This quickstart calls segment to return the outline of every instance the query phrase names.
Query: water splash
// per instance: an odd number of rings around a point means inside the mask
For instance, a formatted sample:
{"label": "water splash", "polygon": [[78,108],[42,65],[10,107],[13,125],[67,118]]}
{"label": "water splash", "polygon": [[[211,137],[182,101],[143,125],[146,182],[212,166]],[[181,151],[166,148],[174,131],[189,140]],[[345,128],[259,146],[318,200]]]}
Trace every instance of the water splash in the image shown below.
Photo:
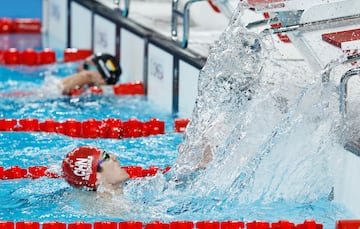
{"label": "water splash", "polygon": [[[338,93],[334,84],[330,83],[325,85],[321,81],[321,76],[310,71],[306,63],[299,61],[277,61],[271,36],[262,37],[243,28],[237,16],[241,16],[240,9],[238,9],[229,26],[212,48],[209,58],[199,76],[199,92],[191,121],[179,150],[180,155],[171,173],[178,179],[185,180],[189,175],[192,179],[181,191],[181,201],[188,204],[176,204],[172,211],[183,214],[190,208],[192,213],[199,211],[208,213],[234,205],[239,206],[251,203],[267,203],[281,201],[287,201],[302,204],[308,204],[327,199],[332,189],[334,171],[329,167],[329,163],[340,149],[338,135],[342,130],[338,108]],[[204,198],[208,200],[205,206],[200,204]],[[208,167],[202,171],[197,170],[204,167]]]}

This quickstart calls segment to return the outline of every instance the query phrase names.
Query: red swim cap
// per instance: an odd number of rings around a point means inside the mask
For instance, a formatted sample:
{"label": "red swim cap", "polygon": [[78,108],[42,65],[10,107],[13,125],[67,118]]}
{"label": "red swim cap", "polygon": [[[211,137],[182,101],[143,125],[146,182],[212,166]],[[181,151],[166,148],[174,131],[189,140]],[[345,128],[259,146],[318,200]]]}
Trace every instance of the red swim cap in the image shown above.
{"label": "red swim cap", "polygon": [[76,148],[67,154],[66,158],[63,160],[62,167],[64,177],[69,184],[75,187],[79,188],[83,188],[83,187],[92,189],[96,189],[96,181],[97,165],[101,155],[102,151],[96,147],[88,146],[81,146]]}

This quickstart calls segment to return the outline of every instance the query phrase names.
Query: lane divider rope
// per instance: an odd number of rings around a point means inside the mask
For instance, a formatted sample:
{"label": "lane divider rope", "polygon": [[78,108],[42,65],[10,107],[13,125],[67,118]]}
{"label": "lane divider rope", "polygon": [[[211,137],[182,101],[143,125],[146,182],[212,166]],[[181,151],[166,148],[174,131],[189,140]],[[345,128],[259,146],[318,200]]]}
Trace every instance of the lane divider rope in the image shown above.
{"label": "lane divider rope", "polygon": [[139,81],[134,81],[136,82],[121,83],[108,86],[93,86],[87,89],[81,88],[83,89],[74,89],[67,95],[72,96],[79,96],[83,94],[84,93],[88,92],[92,94],[103,95],[133,95],[131,96],[138,95],[145,95],[145,88],[143,83]]}
{"label": "lane divider rope", "polygon": [[[15,165],[8,168],[7,169],[1,166],[0,167],[0,180],[4,180],[21,179],[27,178],[36,179],[41,177],[56,178],[62,178],[62,175],[54,171],[50,168],[46,166],[31,166],[27,168],[23,168],[19,166]],[[161,169],[156,166],[151,166],[147,168],[143,168],[140,166],[122,166],[122,168],[126,170],[132,180],[134,178],[139,178],[149,176],[155,176],[159,172],[163,173],[167,172],[170,168],[170,166],[166,167],[167,168]]]}
{"label": "lane divider rope", "polygon": [[[103,120],[99,120],[92,118],[90,118],[84,121],[80,121],[70,118],[60,122],[54,120],[49,118],[41,121],[35,118],[24,118],[20,119],[8,118],[0,119],[0,131],[9,132],[42,132],[63,134],[70,137],[87,138],[111,138],[115,139],[132,138],[145,137],[153,135],[165,134],[165,122],[156,118],[152,118],[145,122],[132,118],[126,121],[115,118],[108,118]],[[179,119],[174,119],[174,131],[180,133],[184,132],[190,120],[188,119]]]}
{"label": "lane divider rope", "polygon": [[13,18],[4,17],[0,18],[0,34],[19,33],[41,33],[41,23],[40,19],[32,18]]}
{"label": "lane divider rope", "polygon": [[[213,220],[191,221],[182,220],[169,222],[155,221],[149,222],[147,223],[139,221],[124,221],[120,222],[110,221],[98,221],[91,223],[90,222],[78,221],[69,223],[59,222],[43,222],[43,223],[32,221],[21,221],[17,222],[7,221],[0,221],[0,228],[5,229],[40,229],[40,227],[43,229],[246,229],[318,229],[322,229],[323,225],[312,219],[307,219],[302,223],[296,224],[287,220],[280,220],[276,222],[271,222],[256,220],[247,222],[236,220],[217,221]],[[360,224],[360,220],[337,220],[336,225],[336,229],[341,229],[358,228]]]}
{"label": "lane divider rope", "polygon": [[[41,224],[41,229],[126,229],[245,229],[323,229],[323,225],[311,219],[307,219],[302,224],[295,224],[287,220],[281,220],[272,223],[257,220],[245,223],[245,222],[233,220],[227,221],[200,221],[196,222],[190,221],[176,221],[168,223],[157,221],[150,222],[146,224],[138,221],[125,221],[117,223],[118,222],[109,221],[89,223],[80,221],[67,224],[60,222],[46,222]],[[8,169],[5,169],[0,166],[0,179],[4,180],[28,178],[35,179],[42,177],[57,178],[62,178],[62,176],[57,173],[50,170],[45,166],[32,166],[27,168],[22,168],[18,166],[13,166]],[[171,167],[169,166],[163,169],[154,166],[144,169],[140,166],[122,166],[122,168],[126,169],[132,179],[140,178],[148,176],[154,176],[159,172],[166,173]],[[0,229],[40,229],[40,223],[29,221],[22,222],[0,221]],[[360,219],[342,219],[336,221],[336,225],[335,229],[341,229],[360,228]]]}
{"label": "lane divider rope", "polygon": [[32,48],[26,48],[22,50],[13,47],[5,50],[0,50],[0,64],[5,65],[22,65],[33,66],[46,65],[58,63],[65,63],[72,62],[81,61],[92,55],[93,53],[92,49],[87,49],[67,48],[63,50],[63,59],[57,59],[57,55],[55,51],[49,48],[44,48],[41,50],[36,50]]}

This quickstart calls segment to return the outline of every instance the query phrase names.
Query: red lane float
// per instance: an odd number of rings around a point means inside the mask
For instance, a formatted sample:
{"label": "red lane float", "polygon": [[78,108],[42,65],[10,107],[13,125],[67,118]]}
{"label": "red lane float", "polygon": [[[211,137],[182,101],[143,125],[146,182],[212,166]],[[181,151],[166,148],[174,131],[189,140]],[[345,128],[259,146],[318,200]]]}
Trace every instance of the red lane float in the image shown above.
{"label": "red lane float", "polygon": [[172,229],[193,229],[195,224],[194,222],[190,221],[174,221],[169,223],[169,227]]}
{"label": "red lane float", "polygon": [[36,65],[38,64],[38,60],[39,56],[37,52],[34,50],[30,48],[28,48],[20,52],[20,63],[31,66]]}
{"label": "red lane float", "polygon": [[232,220],[228,220],[230,221],[226,221],[220,222],[220,225],[221,229],[240,229],[245,228],[245,226],[244,222],[240,221]]}
{"label": "red lane float", "polygon": [[119,222],[118,227],[122,229],[142,229],[143,227],[143,223],[139,221],[122,221],[124,222]]}
{"label": "red lane float", "polygon": [[169,229],[169,225],[170,227],[169,223],[167,223],[159,221],[152,221],[154,222],[150,222],[144,225],[144,229]]}
{"label": "red lane float", "polygon": [[82,49],[72,48],[68,48],[66,49],[65,49],[63,54],[64,56],[64,62],[71,62],[80,61],[85,59],[93,54],[93,51],[90,49]]}
{"label": "red lane float", "polygon": [[56,63],[56,55],[55,51],[54,51],[49,48],[44,48],[41,52],[40,50],[39,56],[40,62],[38,63],[45,64],[51,64]]}
{"label": "red lane float", "polygon": [[286,220],[281,220],[277,222],[273,222],[271,225],[271,228],[274,229],[282,229],[289,228],[287,229],[295,228],[295,224]]}
{"label": "red lane float", "polygon": [[[131,82],[118,84],[112,85],[112,93],[115,95],[145,95],[145,88],[143,83],[139,81],[134,81],[136,82]],[[93,86],[86,90],[82,88],[80,89],[75,89],[71,91],[68,95],[71,96],[79,96],[88,91],[93,94],[96,94],[101,95],[105,94],[104,89],[100,86]]]}
{"label": "red lane float", "polygon": [[19,221],[21,222],[16,222],[16,229],[38,229],[40,228],[40,224],[39,222],[25,221]]}
{"label": "red lane float", "polygon": [[114,139],[131,138],[144,137],[152,135],[165,134],[165,122],[155,118],[149,120],[144,122],[138,120],[134,118],[124,121],[114,118],[110,118],[103,120],[98,120],[91,118],[81,122],[70,118],[62,122],[58,122],[52,119],[47,119],[40,123],[38,119],[30,118],[16,119],[6,118],[4,119],[0,119],[0,131],[27,131],[38,132],[38,131],[51,133],[50,132],[63,134],[71,137],[92,138],[116,138]]}
{"label": "red lane float", "polygon": [[360,219],[350,219],[346,220],[338,220],[336,224],[336,229],[359,229],[360,227]]}
{"label": "red lane float", "polygon": [[[66,227],[67,227],[65,223],[61,222],[57,222],[56,221],[52,222],[46,222],[42,223],[42,229],[66,229]],[[5,228],[8,229],[12,229],[10,228]]]}
{"label": "red lane float", "polygon": [[10,49],[3,51],[0,52],[1,53],[0,58],[0,64],[11,65],[26,65],[31,66],[40,65],[51,64],[56,63],[56,52],[48,48],[46,48],[41,51],[37,51],[33,49],[29,48],[22,50],[24,51],[19,51],[18,49],[14,48],[10,48]]}
{"label": "red lane float", "polygon": [[[36,179],[41,177],[56,178],[63,178],[60,174],[50,171],[47,166],[31,166],[27,168],[22,168],[19,166],[13,166],[7,169],[0,166],[0,180],[22,179],[27,178]],[[171,168],[167,167],[162,169],[156,166],[151,166],[148,168],[143,168],[140,166],[122,166],[128,173],[131,178],[140,178],[150,176],[155,176],[158,172],[165,173]]]}
{"label": "red lane float", "polygon": [[53,172],[48,171],[48,168],[45,166],[32,166],[26,169],[18,166],[13,166],[5,170],[3,167],[0,167],[0,179],[5,180],[11,179],[32,178],[34,179],[42,177],[57,178],[61,176]]}
{"label": "red lane float", "polygon": [[9,18],[0,18],[0,33],[10,33],[12,29],[12,20]]}
{"label": "red lane float", "polygon": [[11,48],[3,52],[3,60],[4,64],[11,65],[19,64],[20,62],[20,55],[19,51],[15,48]]}
{"label": "red lane float", "polygon": [[[206,221],[199,221],[194,224],[196,229],[241,229],[245,228],[245,223],[242,221],[233,220],[223,221],[222,222],[218,221],[208,220],[204,220]],[[187,223],[186,226],[187,229],[192,229],[191,225],[189,222],[185,221]]]}
{"label": "red lane float", "polygon": [[132,82],[120,84],[113,85],[113,91],[115,95],[145,95],[145,88],[142,82],[138,81],[134,82]]}
{"label": "red lane float", "polygon": [[93,224],[94,229],[117,229],[118,226],[116,222],[94,222],[94,226]]}
{"label": "red lane float", "polygon": [[18,19],[13,19],[12,24],[12,32],[17,33],[41,33],[41,22],[39,19],[25,18],[16,18]]}
{"label": "red lane float", "polygon": [[196,229],[220,229],[220,222],[218,221],[198,221],[200,222],[196,222],[195,227],[196,225]]}
{"label": "red lane float", "polygon": [[187,126],[190,121],[190,119],[183,118],[179,118],[174,120],[174,124],[175,132],[185,132]]}
{"label": "red lane float", "polygon": [[323,225],[318,223],[317,224],[315,220],[305,220],[304,223],[300,224],[298,224],[296,225],[296,229],[323,229]]}
{"label": "red lane float", "polygon": [[39,19],[29,18],[18,18],[14,19],[8,18],[0,18],[0,33],[41,33],[41,22]]}

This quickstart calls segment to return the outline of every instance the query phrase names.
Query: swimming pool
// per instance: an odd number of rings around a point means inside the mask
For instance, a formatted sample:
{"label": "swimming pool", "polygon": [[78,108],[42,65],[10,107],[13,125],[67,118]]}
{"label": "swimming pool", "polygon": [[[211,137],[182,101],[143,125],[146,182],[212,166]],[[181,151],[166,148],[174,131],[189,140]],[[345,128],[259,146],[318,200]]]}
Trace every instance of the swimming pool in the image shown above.
{"label": "swimming pool", "polygon": [[[58,221],[68,223],[79,221],[91,222],[100,221],[114,221],[118,222],[134,220],[146,223],[159,220],[165,222],[184,220],[192,221],[213,220],[217,221],[238,220],[249,222],[255,220],[274,222],[285,218],[300,225],[306,219],[314,219],[326,228],[333,228],[337,219],[351,217],[351,213],[341,206],[332,203],[326,195],[317,195],[307,201],[295,199],[291,201],[274,196],[265,196],[246,200],[236,198],[236,191],[221,186],[226,183],[221,176],[209,182],[207,175],[211,179],[215,173],[224,174],[211,167],[209,173],[203,171],[185,176],[181,182],[177,182],[168,174],[132,180],[126,187],[124,196],[114,197],[110,200],[98,198],[95,193],[80,191],[72,188],[62,179],[41,178],[33,180],[29,179],[1,180],[1,204],[0,219],[10,221],[30,221],[41,222]],[[59,171],[61,161],[67,152],[80,145],[94,145],[116,154],[123,165],[136,165],[146,168],[153,166],[163,168],[174,164],[178,155],[178,147],[183,140],[183,134],[173,132],[173,116],[163,112],[143,96],[125,96],[86,94],[76,97],[53,95],[49,96],[35,93],[27,96],[2,96],[0,105],[1,118],[36,118],[42,121],[49,117],[60,122],[70,118],[82,121],[90,118],[103,119],[113,117],[125,120],[135,117],[143,122],[154,117],[165,121],[165,134],[139,138],[110,139],[98,138],[94,139],[76,138],[54,133],[34,132],[0,132],[2,140],[0,150],[1,159],[0,166],[6,168],[17,165],[25,168],[37,165],[48,166],[55,171]],[[76,64],[59,64],[54,66],[40,67],[0,67],[0,87],[2,92],[29,91],[41,88],[45,75],[52,74],[62,76],[72,73]],[[264,161],[265,170],[261,169],[260,173],[274,168]],[[291,167],[291,161],[284,165]]]}
{"label": "swimming pool", "polygon": [[[173,128],[167,128],[167,135],[121,141],[123,163],[144,165],[144,159],[151,165],[164,166],[175,163],[175,169],[168,174],[129,182],[124,197],[115,197],[111,202],[101,199],[70,189],[61,180],[41,179],[24,184],[19,192],[16,185],[3,193],[9,198],[17,210],[10,212],[12,219],[60,219],[66,222],[81,219],[88,221],[101,220],[140,220],[147,222],[154,220],[168,221],[186,219],[195,221],[209,218],[217,220],[238,219],[246,221],[257,219],[272,221],[287,218],[298,223],[307,218],[314,218],[324,224],[326,228],[332,228],[337,218],[351,218],[351,213],[334,203],[333,198],[338,196],[339,192],[334,192],[334,173],[342,174],[337,178],[347,178],[341,169],[344,152],[341,142],[343,136],[349,134],[341,129],[337,106],[336,82],[332,82],[326,86],[317,81],[307,70],[308,66],[301,61],[278,60],[272,53],[274,48],[268,38],[243,32],[239,9],[233,21],[215,44],[199,79],[199,95],[192,122],[183,142],[180,134],[171,133]],[[155,39],[158,37],[136,27],[129,30],[127,23],[118,22],[118,15],[107,12],[103,7],[93,7],[88,1],[72,0],[62,4],[57,1],[49,1],[50,26],[66,38],[66,42],[118,53],[133,61],[123,66],[138,70],[150,68],[143,78],[157,76],[158,84],[154,87],[148,87],[156,90],[166,82],[184,79],[184,75],[196,75],[199,65],[192,55],[183,58],[187,50],[167,49],[174,44]],[[141,106],[134,106],[132,99],[130,109],[121,110],[125,106],[121,97],[114,100],[112,96],[83,95],[79,97],[65,98],[49,93],[13,98],[4,98],[3,106],[13,117],[23,118],[27,111],[35,116],[46,117],[86,119],[90,113],[100,120],[112,112],[104,114],[102,108],[109,106],[120,110],[119,117],[142,116],[145,110],[153,115],[154,106],[139,98]],[[15,142],[7,145],[5,162],[29,166],[34,162],[55,165],[62,158],[53,156],[52,152],[70,151],[70,146],[86,143],[97,144],[110,150],[118,151],[118,142],[113,139],[69,139],[65,136],[40,133],[6,133],[3,140]],[[44,75],[39,76],[37,69],[22,67],[16,70],[6,69],[4,79],[7,83],[2,86],[5,91],[26,91],[39,87]],[[204,150],[209,150],[217,155],[206,171],[186,173],[195,167]],[[158,155],[162,147],[152,141],[169,135],[171,148],[164,147],[166,152],[173,151],[172,155]],[[178,84],[166,85],[168,97],[154,93],[162,100],[168,99],[174,104]],[[144,145],[154,146],[155,150],[150,159],[143,156]],[[60,69],[53,69],[54,74],[67,74],[72,68],[65,65]],[[194,84],[190,76],[188,83],[183,84],[183,90]],[[127,162],[128,149],[136,148]],[[34,156],[30,153],[34,148],[42,154]],[[179,158],[175,149],[182,141]],[[25,159],[15,159],[12,155],[25,155]],[[182,176],[180,181],[172,179],[173,174]],[[36,208],[38,199],[45,208]],[[122,38],[120,46],[111,47]],[[143,47],[137,52],[133,52],[133,47]],[[339,193],[347,194],[350,189]],[[54,188],[43,190],[44,186]],[[29,211],[33,206],[37,211]],[[7,212],[10,207],[4,204]],[[70,23],[66,20],[72,15]],[[123,74],[132,76],[141,74]],[[357,206],[353,206],[353,210],[358,210]],[[66,27],[74,28],[71,32]],[[163,116],[155,110],[156,115]],[[50,214],[48,208],[54,209]],[[165,114],[164,120],[170,117]]]}
{"label": "swimming pool", "polygon": [[[157,118],[165,122],[165,134],[139,138],[110,139],[100,138],[93,139],[83,138],[74,138],[56,133],[34,132],[1,132],[1,152],[2,158],[0,166],[7,168],[15,165],[25,168],[36,165],[59,166],[64,155],[72,149],[80,145],[94,145],[117,154],[123,165],[136,165],[146,168],[152,166],[163,168],[172,164],[177,154],[176,149],[183,135],[175,132],[173,128],[174,117],[158,109],[143,96],[127,96],[84,94],[79,97],[71,97],[55,95],[51,96],[37,93],[26,96],[9,96],[12,92],[17,91],[27,92],[36,91],[43,85],[45,71],[51,71],[59,76],[67,75],[74,71],[77,64],[59,64],[55,70],[54,66],[45,68],[20,66],[14,67],[1,67],[1,90],[2,94],[1,101],[1,118],[24,119],[34,118],[41,122],[49,118],[61,123],[69,119],[74,119],[78,121],[84,121],[90,118],[101,120],[109,118],[116,118],[124,121],[134,118],[144,122],[152,118]],[[34,194],[39,193],[39,189],[27,186],[33,181],[5,181],[1,186],[3,195],[1,199],[5,205],[1,212],[1,218],[5,220],[36,219],[42,215],[48,215],[47,208],[41,208],[42,204],[27,203],[23,202],[24,199],[35,198]],[[55,193],[62,190],[64,184],[61,180],[40,179],[38,185],[45,187],[52,183]],[[26,212],[30,208],[33,216],[29,218]],[[17,208],[16,212],[9,214],[8,210]],[[34,211],[37,207],[40,211]],[[21,204],[20,208],[16,203]],[[14,203],[12,207],[10,202]]]}

